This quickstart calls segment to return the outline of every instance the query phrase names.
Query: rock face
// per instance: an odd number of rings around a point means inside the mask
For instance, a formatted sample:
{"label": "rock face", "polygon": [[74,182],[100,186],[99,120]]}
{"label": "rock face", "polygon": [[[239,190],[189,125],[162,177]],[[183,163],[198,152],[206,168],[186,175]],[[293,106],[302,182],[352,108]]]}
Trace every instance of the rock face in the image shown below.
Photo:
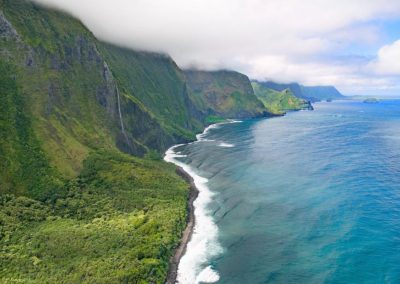
{"label": "rock face", "polygon": [[187,83],[197,105],[207,116],[215,116],[225,118],[244,118],[259,117],[269,115],[263,104],[259,101],[255,95],[249,79],[247,76],[237,72],[224,70],[211,72],[192,70],[186,70],[185,73]]}
{"label": "rock face", "polygon": [[16,41],[20,41],[20,38],[16,30],[15,29],[8,20],[7,20],[1,10],[0,13],[0,38],[2,38],[4,40]]}

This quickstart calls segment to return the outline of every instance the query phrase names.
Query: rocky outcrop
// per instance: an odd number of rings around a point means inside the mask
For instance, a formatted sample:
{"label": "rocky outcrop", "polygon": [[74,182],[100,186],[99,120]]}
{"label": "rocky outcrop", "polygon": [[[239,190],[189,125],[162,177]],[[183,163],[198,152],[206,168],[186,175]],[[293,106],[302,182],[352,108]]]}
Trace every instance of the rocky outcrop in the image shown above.
{"label": "rocky outcrop", "polygon": [[0,39],[4,40],[21,42],[21,39],[18,33],[14,27],[12,25],[5,17],[2,11],[0,11]]}

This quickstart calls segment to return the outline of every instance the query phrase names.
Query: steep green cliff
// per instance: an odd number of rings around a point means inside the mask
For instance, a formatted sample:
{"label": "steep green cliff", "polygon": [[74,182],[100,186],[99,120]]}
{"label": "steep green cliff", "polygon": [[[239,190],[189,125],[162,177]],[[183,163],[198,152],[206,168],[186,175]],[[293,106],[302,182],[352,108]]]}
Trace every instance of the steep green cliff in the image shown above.
{"label": "steep green cliff", "polygon": [[19,0],[15,1],[1,0],[2,13],[0,16],[3,33],[1,40],[1,59],[6,61],[16,69],[17,82],[29,108],[26,113],[30,113],[34,131],[46,150],[51,164],[60,170],[66,177],[72,177],[80,171],[82,163],[90,150],[102,148],[118,148],[126,152],[141,156],[150,150],[155,150],[161,153],[172,144],[193,139],[195,133],[201,129],[202,124],[194,118],[190,112],[194,107],[186,91],[186,87],[180,70],[170,58],[156,54],[147,54],[129,51],[99,43],[89,31],[79,22],[61,13],[47,10]]}
{"label": "steep green cliff", "polygon": [[[169,260],[185,226],[186,212],[189,187],[175,172],[175,167],[156,159],[171,144],[190,140],[202,124],[194,119],[191,112],[194,108],[186,91],[176,64],[164,56],[134,53],[139,59],[130,66],[138,70],[133,81],[126,81],[125,70],[118,69],[120,54],[109,47],[100,42],[78,21],[62,13],[49,10],[22,0],[0,0],[0,282],[45,283],[162,283],[166,276]],[[171,94],[164,104],[170,111],[175,108],[180,119],[161,112],[151,102]],[[144,82],[140,87],[130,88],[132,83]],[[121,152],[147,157],[135,158]],[[143,80],[144,73],[150,73],[149,79]]]}
{"label": "steep green cliff", "polygon": [[119,88],[129,97],[135,98],[153,114],[157,121],[169,134],[175,138],[176,142],[181,142],[185,139],[194,139],[193,133],[201,131],[203,126],[200,122],[202,118],[198,111],[197,111],[187,90],[185,78],[183,73],[169,56],[161,54],[144,52],[135,52],[131,50],[118,47],[107,44],[102,44],[100,48],[101,53],[105,55],[105,60],[110,64],[110,68],[118,83]]}
{"label": "steep green cliff", "polygon": [[[2,13],[1,17],[2,27],[9,31],[9,35],[3,36],[1,44],[1,59],[7,61],[15,67],[17,83],[28,107],[24,113],[31,117],[32,124],[35,134],[41,142],[52,165],[59,169],[61,173],[67,177],[71,177],[77,174],[81,168],[82,162],[90,150],[102,147],[113,148],[118,135],[123,136],[118,130],[118,123],[112,114],[116,112],[116,98],[109,92],[114,86],[105,77],[104,62],[97,51],[94,37],[78,22],[60,13],[41,9],[36,6],[20,1],[4,1],[1,4]],[[141,146],[133,143],[130,150],[138,152],[142,151]],[[104,100],[104,107],[100,102]]]}
{"label": "steep green cliff", "polygon": [[237,72],[227,70],[207,72],[207,71],[187,70],[185,74],[189,88],[199,109],[205,113],[209,119],[214,119],[219,117],[224,118],[246,118],[266,116],[269,114],[261,102],[257,98],[254,93],[250,80],[247,76]]}
{"label": "steep green cliff", "polygon": [[286,113],[287,111],[291,111],[308,109],[312,109],[312,105],[307,101],[301,98],[296,97],[290,89],[286,89],[281,91],[276,91],[268,88],[264,86],[260,82],[253,81],[252,84],[255,94],[261,102],[262,101],[267,110],[272,113],[278,115]]}

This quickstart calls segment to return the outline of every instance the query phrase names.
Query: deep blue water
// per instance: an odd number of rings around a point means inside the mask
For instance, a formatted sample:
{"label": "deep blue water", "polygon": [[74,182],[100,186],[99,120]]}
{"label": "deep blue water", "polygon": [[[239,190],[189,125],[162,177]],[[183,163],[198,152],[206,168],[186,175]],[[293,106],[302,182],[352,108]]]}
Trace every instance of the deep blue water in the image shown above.
{"label": "deep blue water", "polygon": [[214,193],[211,201],[205,206],[209,215],[218,227],[218,244],[223,249],[221,253],[212,255],[201,264],[203,268],[210,265],[220,276],[218,283],[400,283],[400,101],[383,101],[378,104],[366,104],[359,102],[320,103],[315,105],[316,110],[290,113],[284,117],[248,121],[222,125],[208,131],[204,141],[179,147],[180,153],[188,156],[178,159],[187,164],[198,174],[208,179],[207,187]]}

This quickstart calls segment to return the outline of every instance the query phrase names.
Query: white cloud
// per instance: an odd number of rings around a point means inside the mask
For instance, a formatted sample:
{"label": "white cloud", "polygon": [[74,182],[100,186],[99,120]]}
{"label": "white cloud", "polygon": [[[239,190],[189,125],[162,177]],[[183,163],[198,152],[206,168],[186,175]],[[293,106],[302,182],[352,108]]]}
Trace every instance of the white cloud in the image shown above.
{"label": "white cloud", "polygon": [[378,52],[378,55],[376,59],[370,63],[368,67],[370,70],[379,74],[390,75],[400,75],[400,39],[391,44],[383,46]]}
{"label": "white cloud", "polygon": [[277,80],[281,82],[291,82],[293,81],[300,82],[306,85],[333,85],[339,88],[342,92],[350,94],[367,94],[376,91],[390,91],[395,89],[397,83],[390,78],[374,77],[368,76],[364,71],[365,64],[326,64],[318,62],[311,62],[301,63],[293,62],[283,56],[264,56],[266,57],[256,58],[249,62],[248,68],[250,77],[260,80]]}
{"label": "white cloud", "polygon": [[225,68],[236,69],[255,78],[269,78],[282,81],[299,81],[303,83],[332,84],[346,87],[350,78],[366,78],[366,74],[353,74],[364,68],[345,61],[332,63],[327,58],[344,53],[353,44],[370,46],[380,44],[380,30],[370,21],[400,16],[400,1],[396,0],[272,0],[70,0],[35,0],[35,1],[65,10],[79,18],[101,39],[131,48],[167,52],[183,67],[195,66],[207,69]]}

